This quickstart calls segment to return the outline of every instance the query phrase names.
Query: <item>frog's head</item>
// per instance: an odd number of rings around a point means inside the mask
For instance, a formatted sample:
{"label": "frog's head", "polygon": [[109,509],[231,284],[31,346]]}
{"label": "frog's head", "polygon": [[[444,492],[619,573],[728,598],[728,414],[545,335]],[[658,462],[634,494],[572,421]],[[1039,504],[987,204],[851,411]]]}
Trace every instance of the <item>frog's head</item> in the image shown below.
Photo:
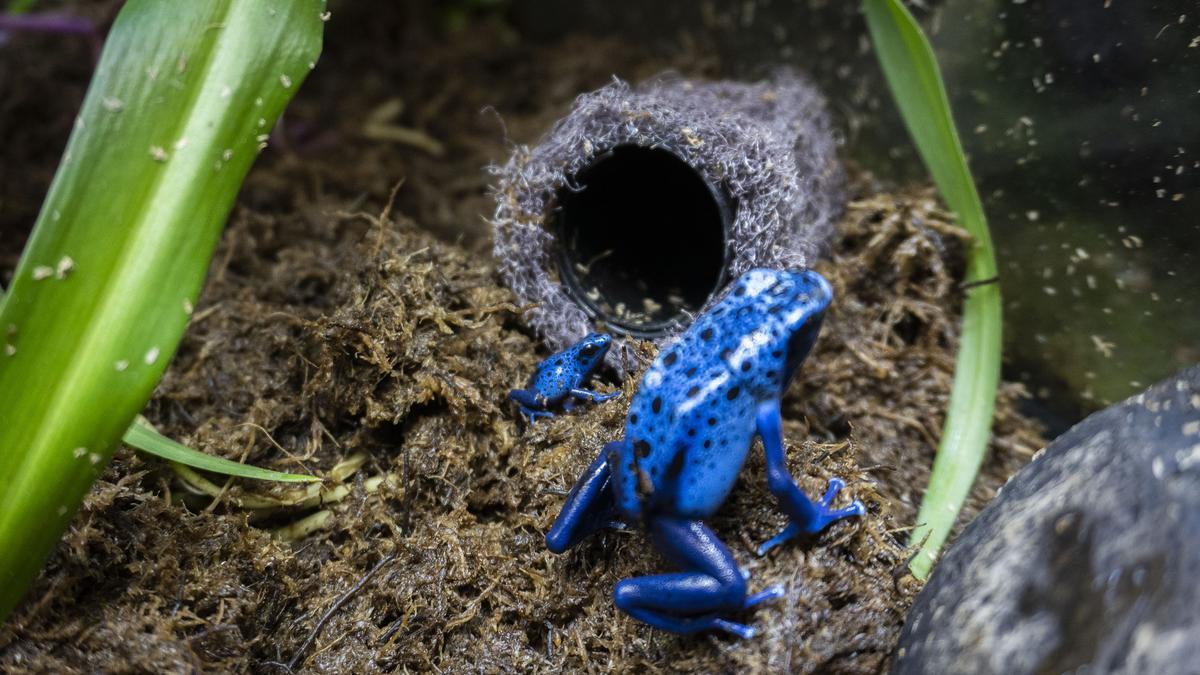
{"label": "frog's head", "polygon": [[824,314],[832,299],[832,289],[828,281],[813,270],[778,270],[756,269],[745,274],[741,281],[746,287],[746,293],[760,303],[767,313],[776,317],[780,321],[782,330],[779,337],[786,351],[785,386],[810,351],[818,335]]}
{"label": "frog's head", "polygon": [[797,369],[807,356],[816,340],[819,333],[825,312],[832,300],[833,294],[832,287],[824,277],[812,270],[788,272],[793,289],[789,309],[784,312],[788,335],[787,360],[784,383],[789,382]]}
{"label": "frog's head", "polygon": [[609,335],[601,333],[591,333],[577,344],[574,357],[579,366],[585,371],[590,371],[598,366],[610,348],[612,339]]}

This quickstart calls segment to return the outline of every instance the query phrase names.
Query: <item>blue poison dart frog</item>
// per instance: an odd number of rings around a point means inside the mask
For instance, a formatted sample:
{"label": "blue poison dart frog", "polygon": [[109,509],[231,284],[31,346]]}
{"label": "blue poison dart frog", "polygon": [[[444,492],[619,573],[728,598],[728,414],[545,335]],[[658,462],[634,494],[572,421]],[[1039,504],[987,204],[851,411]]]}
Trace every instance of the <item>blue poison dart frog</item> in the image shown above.
{"label": "blue poison dart frog", "polygon": [[611,336],[594,332],[567,349],[553,355],[542,362],[528,382],[526,390],[517,389],[510,392],[509,398],[518,403],[522,412],[533,422],[540,417],[554,417],[549,408],[559,405],[565,410],[570,411],[578,400],[601,402],[619,396],[620,391],[604,394],[584,389],[584,384],[599,367],[611,344]]}
{"label": "blue poison dart frog", "polygon": [[748,575],[741,571],[730,551],[704,522],[726,499],[746,459],[756,432],[764,441],[768,485],[790,522],[784,530],[758,547],[758,555],[802,533],[815,534],[834,521],[866,513],[860,501],[836,510],[831,503],[845,483],[835,477],[820,501],[813,503],[793,481],[785,461],[780,402],[791,378],[812,347],[833,294],[829,283],[816,272],[756,269],[746,273],[672,345],[662,350],[644,375],[626,417],[624,440],[608,443],[574,486],[546,538],[548,549],[559,554],[602,527],[642,526],[655,546],[680,572],[621,580],[614,590],[614,602],[621,610],[653,626],[685,635],[717,628],[748,639],[756,630],[726,617],[783,594],[778,586],[747,596]]}

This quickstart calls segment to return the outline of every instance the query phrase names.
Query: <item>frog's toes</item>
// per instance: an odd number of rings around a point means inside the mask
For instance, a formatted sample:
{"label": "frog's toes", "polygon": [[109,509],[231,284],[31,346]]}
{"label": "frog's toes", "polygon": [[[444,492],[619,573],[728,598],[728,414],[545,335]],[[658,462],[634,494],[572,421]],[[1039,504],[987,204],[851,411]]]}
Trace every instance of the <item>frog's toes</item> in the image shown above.
{"label": "frog's toes", "polygon": [[827,490],[818,505],[820,512],[820,526],[813,531],[818,531],[834,521],[849,517],[859,517],[865,515],[866,511],[865,507],[859,500],[855,500],[847,507],[840,509],[832,509],[832,503],[838,494],[845,486],[844,480],[835,477],[829,480]]}
{"label": "frog's toes", "polygon": [[756,555],[760,557],[764,555],[773,548],[792,539],[801,533],[801,529],[795,522],[790,522],[781,532],[759,545],[756,550]]}
{"label": "frog's toes", "polygon": [[845,488],[845,483],[841,478],[834,477],[829,480],[826,491],[819,503],[820,507],[827,510],[832,502],[840,491]]}
{"label": "frog's toes", "polygon": [[744,639],[749,639],[755,637],[758,633],[758,629],[748,625],[735,622],[724,619],[716,618],[711,620],[711,628],[721,630],[737,636]]}
{"label": "frog's toes", "polygon": [[[782,586],[775,584],[745,599],[743,603],[743,609],[748,609],[762,602],[778,598],[784,596],[784,590]],[[742,568],[740,571],[740,576],[744,582],[749,582],[752,576],[749,570]]]}
{"label": "frog's toes", "polygon": [[760,603],[776,599],[784,596],[785,592],[782,586],[775,584],[745,599],[742,609],[749,609]]}
{"label": "frog's toes", "polygon": [[779,534],[764,542],[757,548],[756,553],[760,557],[773,548],[792,539],[801,534],[814,534],[822,530],[832,523],[845,518],[863,516],[866,512],[865,507],[860,500],[855,500],[847,507],[836,509],[832,507],[833,501],[845,486],[844,481],[835,477],[830,480],[826,491],[821,500],[815,504],[815,513],[811,515],[811,519],[804,527],[794,521],[789,523]]}

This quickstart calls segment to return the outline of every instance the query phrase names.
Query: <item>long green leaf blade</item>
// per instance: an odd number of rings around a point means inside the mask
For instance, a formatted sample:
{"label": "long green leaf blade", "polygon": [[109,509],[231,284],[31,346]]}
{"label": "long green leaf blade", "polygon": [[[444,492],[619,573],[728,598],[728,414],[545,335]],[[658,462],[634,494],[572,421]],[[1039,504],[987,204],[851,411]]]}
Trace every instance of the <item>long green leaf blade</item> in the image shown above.
{"label": "long green leaf blade", "polygon": [[176,462],[198,469],[226,475],[250,479],[284,482],[320,482],[319,478],[312,476],[279,472],[243,464],[195,450],[162,435],[153,429],[139,422],[134,422],[122,437],[125,443],[142,451],[172,462]]}
{"label": "long green leaf blade", "polygon": [[[893,95],[919,153],[947,203],[974,239],[968,255],[966,283],[994,281],[997,271],[987,221],[954,124],[946,91],[934,54],[918,23],[899,0],[865,0],[864,9],[871,38]],[[969,290],[964,304],[962,332],[950,402],[939,448],[911,541],[921,546],[910,566],[917,578],[926,578],[973,484],[987,448],[1000,372],[1001,328],[1001,299],[998,284],[986,282]]]}
{"label": "long green leaf blade", "polygon": [[276,119],[320,54],[324,0],[216,0],[176,2],[129,0],[113,26],[56,175],[7,295],[0,299],[0,599],[0,621],[12,610],[134,417],[145,404],[178,345],[222,227],[244,177]]}

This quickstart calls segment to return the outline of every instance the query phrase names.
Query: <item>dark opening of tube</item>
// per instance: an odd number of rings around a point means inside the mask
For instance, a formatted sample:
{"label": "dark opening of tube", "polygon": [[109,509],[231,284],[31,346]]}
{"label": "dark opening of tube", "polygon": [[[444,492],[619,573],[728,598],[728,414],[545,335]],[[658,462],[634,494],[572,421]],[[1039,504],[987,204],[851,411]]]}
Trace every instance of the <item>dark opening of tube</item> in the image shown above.
{"label": "dark opening of tube", "polygon": [[722,189],[711,186],[690,165],[666,150],[633,146],[619,146],[599,156],[558,192],[555,224],[559,245],[559,265],[563,283],[579,303],[616,331],[639,337],[657,337],[689,313],[697,313],[708,299],[726,280],[727,238],[734,211]]}

